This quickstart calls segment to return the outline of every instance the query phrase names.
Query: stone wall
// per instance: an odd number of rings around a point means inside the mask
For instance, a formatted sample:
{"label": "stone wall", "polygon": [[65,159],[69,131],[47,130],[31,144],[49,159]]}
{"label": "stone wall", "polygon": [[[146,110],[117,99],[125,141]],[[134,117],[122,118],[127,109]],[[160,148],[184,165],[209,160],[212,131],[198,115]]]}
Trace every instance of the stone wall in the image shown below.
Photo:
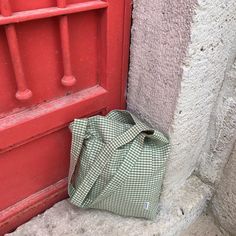
{"label": "stone wall", "polygon": [[180,89],[183,71],[182,65],[187,52],[187,48],[190,40],[192,17],[193,17],[196,0],[163,0],[159,1],[155,0],[133,0],[133,11],[132,15],[133,19],[131,47],[130,56],[130,65],[128,91],[128,108],[150,123],[154,126],[159,128],[165,132],[169,132],[173,120],[174,112],[176,108],[176,103]]}
{"label": "stone wall", "polygon": [[217,186],[219,184],[224,167],[227,162],[232,151],[236,140],[236,58],[236,40],[231,50],[231,57],[228,61],[228,65],[226,70],[223,84],[213,111],[211,116],[211,120],[208,134],[208,138],[205,146],[202,151],[201,156],[199,163],[199,168],[196,173],[206,182]]}
{"label": "stone wall", "polygon": [[[222,121],[224,128],[228,129],[227,119],[221,118],[230,116],[234,105],[230,99],[225,101],[220,93],[225,80],[225,75],[233,61],[235,55],[236,13],[236,2],[232,0],[214,0],[182,1],[164,0],[160,1],[134,0],[133,25],[132,29],[131,54],[128,95],[128,109],[134,112],[153,126],[162,130],[168,134],[171,140],[172,148],[164,184],[163,201],[168,202],[174,191],[180,188],[201,162],[209,163],[208,167],[200,166],[196,172],[205,182],[212,182],[204,177],[213,163],[205,153],[209,153],[210,142],[214,139],[208,139],[212,134],[212,125],[216,124],[215,131],[219,136],[223,133],[217,130],[222,129]],[[217,109],[221,95],[224,106],[224,110]],[[221,121],[212,118],[219,110]],[[229,144],[224,151],[228,154],[232,148]],[[223,168],[225,161],[219,168]]]}
{"label": "stone wall", "polygon": [[216,192],[216,194],[214,198],[213,199],[213,210],[220,224],[229,232],[233,235],[236,235],[236,144],[233,152],[227,164],[225,170],[224,168],[223,176]]}

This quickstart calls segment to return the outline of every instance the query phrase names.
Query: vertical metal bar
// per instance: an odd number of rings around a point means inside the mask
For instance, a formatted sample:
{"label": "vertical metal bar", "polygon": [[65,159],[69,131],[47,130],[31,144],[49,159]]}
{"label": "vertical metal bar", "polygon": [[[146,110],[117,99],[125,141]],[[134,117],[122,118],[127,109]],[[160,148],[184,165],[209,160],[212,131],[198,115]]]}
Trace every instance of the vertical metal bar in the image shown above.
{"label": "vertical metal bar", "polygon": [[[73,76],[72,71],[70,55],[69,38],[68,19],[69,18],[65,15],[59,17],[60,31],[61,45],[63,61],[64,73],[63,79],[62,77],[61,82],[64,86],[73,86],[76,82],[76,78]],[[57,6],[60,8],[65,8],[66,6],[66,0],[57,0]]]}
{"label": "vertical metal bar", "polygon": [[[5,26],[5,30],[6,34],[12,62],[15,75],[15,77],[17,85],[17,91],[15,95],[18,100],[27,100],[32,97],[32,91],[28,89],[26,84],[24,72],[22,64],[22,60],[21,60],[19,48],[18,41],[14,24],[10,24]],[[12,13],[10,4],[9,0],[2,0],[1,3],[1,12],[3,16],[10,16]]]}

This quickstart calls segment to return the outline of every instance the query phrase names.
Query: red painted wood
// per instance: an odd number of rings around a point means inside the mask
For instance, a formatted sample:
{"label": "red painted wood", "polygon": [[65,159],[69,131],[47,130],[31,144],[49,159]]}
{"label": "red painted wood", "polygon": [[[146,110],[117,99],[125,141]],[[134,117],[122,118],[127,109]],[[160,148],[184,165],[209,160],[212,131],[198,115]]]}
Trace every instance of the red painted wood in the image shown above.
{"label": "red painted wood", "polygon": [[[0,0],[0,106],[0,234],[11,230],[58,201],[66,197],[65,181],[61,184],[56,184],[66,178],[68,171],[71,135],[67,126],[75,118],[89,116],[93,114],[105,114],[113,109],[125,108],[125,91],[128,66],[128,54],[129,48],[131,0],[60,0],[56,1],[50,0],[37,1],[33,0]],[[23,93],[30,90],[30,96]],[[14,95],[20,92],[21,96]]]}
{"label": "red painted wood", "polygon": [[47,208],[51,207],[54,203],[64,199],[68,196],[67,191],[67,179],[63,179],[56,183],[30,196],[26,198],[14,205],[4,210],[0,214],[0,235],[2,235],[6,232],[10,232],[16,228],[19,224],[23,224],[34,216],[42,212]]}
{"label": "red painted wood", "polygon": [[66,1],[67,0],[57,0],[57,6],[60,8],[65,8],[67,4]]}
{"label": "red painted wood", "polygon": [[[27,142],[31,139],[34,139],[48,131],[48,132],[61,126],[64,124],[67,124],[75,118],[83,117],[91,113],[95,113],[105,108],[107,104],[108,95],[106,90],[99,86],[98,86],[64,97],[57,99],[47,103],[43,103],[36,107],[29,109],[25,109],[24,111],[7,116],[1,119],[0,130],[1,137],[0,148],[0,153],[2,153],[10,148],[10,149],[17,145],[17,146],[25,141]],[[21,132],[22,129],[25,132]]]}
{"label": "red painted wood", "polygon": [[69,129],[66,127],[44,136],[39,139],[34,140],[18,147],[3,154],[5,155],[0,160],[1,171],[0,172],[0,180],[1,184],[0,186],[1,200],[0,211],[20,201],[34,193],[35,193],[49,186],[66,177],[68,170],[68,158],[70,151],[70,134]]}
{"label": "red painted wood", "polygon": [[[7,34],[7,39],[11,56],[11,60],[13,65],[18,90],[15,95],[18,100],[27,100],[32,97],[32,91],[27,88],[21,59],[19,49],[15,26],[11,24],[5,26],[6,36]],[[12,13],[10,4],[9,0],[2,0],[2,15],[6,17],[11,15]]]}
{"label": "red painted wood", "polygon": [[15,13],[8,17],[6,17],[0,16],[0,25],[3,25],[13,23],[17,23],[26,21],[39,19],[58,16],[61,15],[70,14],[74,13],[87,11],[99,9],[107,8],[108,6],[107,2],[97,0],[95,1],[89,1],[87,2],[68,5],[67,8],[63,8],[51,7],[49,8],[32,10],[19,12]]}
{"label": "red painted wood", "polygon": [[[59,21],[60,25],[60,33],[61,39],[62,55],[63,59],[64,75],[61,81],[64,86],[72,86],[76,83],[76,79],[73,75],[72,72],[70,55],[69,40],[68,18],[68,17],[64,15],[62,17],[61,15]],[[57,3],[58,7],[61,8],[65,8],[66,6],[66,0],[58,0]]]}
{"label": "red painted wood", "polygon": [[4,17],[9,16],[13,15],[12,14],[12,12],[9,0],[2,0],[1,3],[1,12]]}

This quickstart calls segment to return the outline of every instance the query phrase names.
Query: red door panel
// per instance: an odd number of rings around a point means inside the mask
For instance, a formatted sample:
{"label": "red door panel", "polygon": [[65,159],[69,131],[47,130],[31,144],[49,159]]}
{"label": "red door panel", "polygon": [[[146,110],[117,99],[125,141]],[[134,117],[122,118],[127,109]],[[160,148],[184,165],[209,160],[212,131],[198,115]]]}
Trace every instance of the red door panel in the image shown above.
{"label": "red door panel", "polygon": [[0,178],[1,206],[0,211],[22,199],[26,198],[31,194],[45,188],[49,185],[53,184],[62,179],[66,176],[68,167],[68,162],[70,135],[68,128],[63,128],[41,138],[34,140],[9,151],[5,153],[4,157],[0,158],[0,163],[1,169]]}
{"label": "red door panel", "polygon": [[70,143],[70,134],[68,125],[73,119],[98,114],[105,114],[112,109],[125,108],[125,91],[128,63],[131,0],[44,0],[40,1],[30,0],[0,0],[0,120],[0,235],[14,228],[66,196],[66,178],[68,171]]}

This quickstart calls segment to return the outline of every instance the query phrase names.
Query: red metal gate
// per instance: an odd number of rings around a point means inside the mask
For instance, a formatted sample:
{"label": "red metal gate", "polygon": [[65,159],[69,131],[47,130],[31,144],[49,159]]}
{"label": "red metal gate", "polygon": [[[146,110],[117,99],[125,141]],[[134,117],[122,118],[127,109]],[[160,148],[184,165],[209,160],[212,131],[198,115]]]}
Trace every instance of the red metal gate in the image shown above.
{"label": "red metal gate", "polygon": [[43,0],[39,1],[31,0],[0,0],[0,126],[0,235],[12,229],[66,196],[66,177],[68,169],[70,142],[70,133],[67,126],[74,118],[97,114],[104,114],[114,108],[124,108],[125,100],[125,89],[127,73],[131,0]]}

